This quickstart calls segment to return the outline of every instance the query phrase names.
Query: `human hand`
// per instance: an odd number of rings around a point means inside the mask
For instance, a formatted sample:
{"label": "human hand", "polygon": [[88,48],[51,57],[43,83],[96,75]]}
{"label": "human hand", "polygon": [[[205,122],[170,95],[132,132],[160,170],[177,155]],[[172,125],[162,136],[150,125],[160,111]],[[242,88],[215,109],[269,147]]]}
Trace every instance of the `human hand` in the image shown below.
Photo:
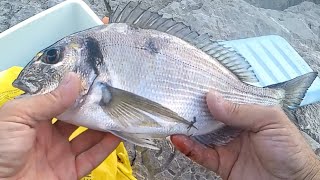
{"label": "human hand", "polygon": [[57,89],[48,94],[18,99],[8,102],[0,108],[0,179],[78,179],[86,175],[96,167],[116,148],[120,141],[118,138],[109,133],[98,132],[93,130],[88,130],[69,142],[68,138],[77,127],[58,120],[53,126],[50,120],[63,112],[73,104],[80,90],[80,81],[74,73],[67,75]]}
{"label": "human hand", "polygon": [[196,162],[217,173],[224,179],[269,180],[270,179],[320,179],[320,162],[299,131],[279,107],[264,107],[256,105],[237,105],[224,100],[219,94],[212,92],[207,95],[207,103],[209,108],[215,119],[233,127],[239,128],[244,130],[239,137],[236,138],[225,146],[217,146],[214,148],[208,148],[192,140],[188,137],[181,135],[175,135],[170,138],[173,144],[183,153]]}

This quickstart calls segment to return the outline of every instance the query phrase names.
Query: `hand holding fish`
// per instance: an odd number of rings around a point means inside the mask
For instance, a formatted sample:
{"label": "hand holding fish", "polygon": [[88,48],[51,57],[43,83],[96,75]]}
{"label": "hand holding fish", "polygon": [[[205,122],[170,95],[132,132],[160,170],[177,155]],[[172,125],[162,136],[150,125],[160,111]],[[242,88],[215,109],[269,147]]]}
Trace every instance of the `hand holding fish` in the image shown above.
{"label": "hand holding fish", "polygon": [[208,148],[192,140],[186,136],[180,135],[175,135],[171,137],[172,142],[180,151],[193,160],[200,164],[221,175],[223,179],[320,179],[320,162],[295,126],[286,116],[281,109],[274,107],[264,107],[256,105],[237,105],[223,100],[219,94],[210,92],[207,97],[207,103],[210,110],[216,119],[226,124],[236,128],[240,128],[244,130],[241,135],[225,146],[218,146],[214,148]]}
{"label": "hand holding fish", "polygon": [[0,110],[0,179],[4,178],[13,179],[73,179],[81,177],[87,174],[102,162],[116,147],[119,144],[120,140],[111,134],[89,130],[69,142],[68,139],[71,134],[77,127],[76,126],[59,121],[52,125],[51,119],[64,111],[73,104],[80,90],[80,83],[75,74],[70,74],[60,83],[59,87],[50,93],[42,95],[25,98],[17,99],[7,103]]}

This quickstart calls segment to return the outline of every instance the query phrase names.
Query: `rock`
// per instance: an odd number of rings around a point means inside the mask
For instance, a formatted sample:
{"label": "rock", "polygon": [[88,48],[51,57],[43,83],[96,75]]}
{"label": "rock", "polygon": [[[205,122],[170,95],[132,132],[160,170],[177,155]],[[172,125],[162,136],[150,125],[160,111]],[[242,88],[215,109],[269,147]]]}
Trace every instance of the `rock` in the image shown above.
{"label": "rock", "polygon": [[315,152],[317,156],[319,156],[320,158],[320,148],[317,148]]}
{"label": "rock", "polygon": [[[297,5],[307,0],[244,0],[251,4],[257,7],[265,8],[266,9],[283,10],[288,8],[289,7]],[[308,1],[313,2],[317,4],[320,4],[320,1],[318,0],[310,0]]]}
{"label": "rock", "polygon": [[18,24],[18,23],[27,19],[27,17],[30,17],[36,15],[36,14],[41,12],[44,10],[41,8],[41,4],[37,3],[33,3],[31,2],[27,4],[29,5],[21,6],[23,5],[18,5],[13,13],[13,15],[10,20],[10,26],[12,26]]}
{"label": "rock", "polygon": [[0,21],[1,19],[0,28],[0,32],[1,32],[15,25],[20,22],[25,20],[30,17],[44,10],[41,6],[40,2],[34,1],[28,2],[30,1],[25,0],[9,1],[5,0],[0,2]]}
{"label": "rock", "polygon": [[320,148],[320,144],[308,135],[307,133],[303,132],[302,133],[303,135],[309,143],[311,147],[317,155],[320,155],[319,152]]}
{"label": "rock", "polygon": [[314,139],[315,141],[319,143],[320,141],[320,123],[319,119],[320,109],[320,104],[318,103],[319,104],[314,104],[301,108],[298,109],[296,113],[296,116],[299,121],[299,122],[301,129]]}
{"label": "rock", "polygon": [[216,179],[220,179],[216,174],[212,172],[207,170],[203,167],[194,163],[179,152],[176,151],[171,148],[170,142],[166,141],[157,141],[157,144],[160,149],[161,150],[157,151],[139,147],[135,147],[131,144],[126,143],[126,147],[129,151],[130,155],[134,155],[135,160],[132,164],[133,170],[136,178],[140,180],[150,180],[154,179],[169,180],[177,180],[190,179],[203,180],[208,179],[212,180]]}
{"label": "rock", "polygon": [[7,1],[1,1],[0,4],[0,32],[1,32],[9,28],[10,26],[10,22],[9,17],[10,19],[13,13],[13,11],[12,8],[13,10],[12,4]]}
{"label": "rock", "polygon": [[47,0],[49,1],[44,1],[43,5],[45,8],[46,9],[54,6],[64,1],[65,0]]}

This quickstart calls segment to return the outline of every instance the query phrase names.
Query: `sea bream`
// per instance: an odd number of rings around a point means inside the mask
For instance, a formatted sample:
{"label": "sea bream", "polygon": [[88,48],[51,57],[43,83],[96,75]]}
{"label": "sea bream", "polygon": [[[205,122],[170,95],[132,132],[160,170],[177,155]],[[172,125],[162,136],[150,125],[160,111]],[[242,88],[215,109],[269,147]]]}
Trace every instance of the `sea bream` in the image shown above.
{"label": "sea bream", "polygon": [[205,145],[221,145],[228,142],[240,132],[215,120],[207,108],[205,97],[210,89],[217,91],[226,99],[239,104],[256,104],[266,106],[280,106],[289,114],[289,110],[298,107],[309,87],[317,76],[314,71],[289,81],[266,87],[257,87],[250,84],[258,81],[249,63],[236,51],[214,40],[207,34],[199,34],[183,23],[163,17],[156,12],[152,12],[147,9],[143,9],[139,3],[131,2],[122,8],[118,7],[110,16],[110,24],[102,25],[69,35],[41,51],[27,64],[13,84],[16,87],[24,91],[28,95],[35,95],[47,93],[55,89],[63,77],[69,72],[76,72],[81,79],[83,90],[73,106],[57,117],[59,120],[96,130],[110,132],[134,144],[150,148],[157,148],[151,139],[162,138],[175,134],[182,134],[189,135]]}

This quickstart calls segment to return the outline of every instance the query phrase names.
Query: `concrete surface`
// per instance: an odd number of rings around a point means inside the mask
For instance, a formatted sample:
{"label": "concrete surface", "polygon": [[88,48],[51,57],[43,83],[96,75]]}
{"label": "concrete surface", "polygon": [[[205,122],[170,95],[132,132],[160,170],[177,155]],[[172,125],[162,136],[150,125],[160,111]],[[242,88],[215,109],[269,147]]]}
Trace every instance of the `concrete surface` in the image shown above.
{"label": "concrete surface", "polygon": [[[168,17],[173,17],[190,25],[196,30],[203,32],[207,32],[217,39],[224,40],[230,40],[257,36],[274,34],[282,36],[290,43],[315,71],[320,72],[320,6],[314,3],[319,3],[319,0],[313,0],[313,2],[298,0],[177,0],[173,1],[167,0],[141,0],[146,4],[151,6],[155,9],[159,9],[160,13]],[[138,179],[219,179],[216,175],[195,164],[179,153],[171,150],[168,141],[158,141],[161,148],[160,152],[140,148],[136,148],[130,144],[126,144],[132,160],[136,157],[133,163],[135,174]],[[7,0],[0,0],[0,32],[16,24],[37,13],[62,1],[63,0],[17,0],[13,1]],[[297,109],[296,115],[307,139],[316,153],[320,154],[320,103]],[[103,18],[105,8],[102,0],[85,0],[99,16]],[[123,5],[129,0],[119,0],[110,2],[113,7],[119,4]],[[271,9],[264,9],[259,7],[269,8]]]}
{"label": "concrete surface", "polygon": [[[289,7],[297,5],[305,1],[307,0],[304,0],[244,0],[247,2],[257,7],[265,8],[267,9],[282,10],[287,9]],[[308,0],[307,1],[313,2],[317,4],[320,4],[320,0]]]}

